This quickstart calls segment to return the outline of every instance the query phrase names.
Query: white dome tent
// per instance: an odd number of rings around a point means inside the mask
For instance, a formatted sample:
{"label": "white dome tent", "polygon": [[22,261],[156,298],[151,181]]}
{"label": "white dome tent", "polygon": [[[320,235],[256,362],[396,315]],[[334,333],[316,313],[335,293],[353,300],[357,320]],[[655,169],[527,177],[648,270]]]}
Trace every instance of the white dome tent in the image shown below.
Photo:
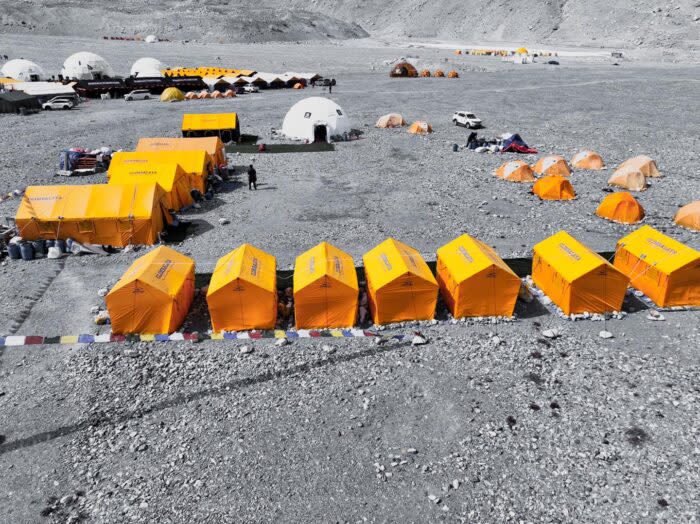
{"label": "white dome tent", "polygon": [[154,35],[150,34],[151,35],[146,36],[144,40],[145,42],[150,44],[152,43],[156,43],[158,42],[158,38]]}
{"label": "white dome tent", "polygon": [[130,76],[142,78],[143,77],[163,77],[162,70],[167,69],[165,65],[157,59],[148,57],[144,57],[135,61],[130,70]]}
{"label": "white dome tent", "polygon": [[88,52],[78,52],[68,57],[63,64],[62,74],[64,78],[79,80],[93,80],[105,78],[110,78],[115,76],[112,68],[106,60],[100,56],[96,54]]}
{"label": "white dome tent", "polygon": [[0,76],[11,78],[15,80],[26,82],[43,81],[47,79],[47,76],[42,68],[35,63],[31,61],[23,59],[14,59],[5,63],[2,68]]}
{"label": "white dome tent", "polygon": [[303,140],[310,142],[331,142],[331,137],[349,133],[352,128],[348,117],[339,105],[329,99],[321,97],[310,97],[298,102],[289,110],[284,119],[281,133],[292,139]]}

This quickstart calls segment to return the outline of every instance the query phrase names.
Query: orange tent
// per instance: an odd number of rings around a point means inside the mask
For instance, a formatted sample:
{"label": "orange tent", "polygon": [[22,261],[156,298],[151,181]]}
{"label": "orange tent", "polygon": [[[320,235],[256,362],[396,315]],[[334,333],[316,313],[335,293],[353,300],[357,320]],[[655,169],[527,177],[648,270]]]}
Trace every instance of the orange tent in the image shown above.
{"label": "orange tent", "polygon": [[437,250],[437,279],[443,299],[454,318],[480,316],[512,316],[521,285],[521,280],[490,247],[469,235],[464,234]]}
{"label": "orange tent", "polygon": [[26,189],[15,218],[19,234],[26,240],[71,238],[83,244],[97,244],[124,247],[130,244],[153,244],[158,241],[159,234],[171,220],[165,204],[165,195],[157,183],[115,185],[103,184],[76,186],[61,185],[55,186],[30,186]]}
{"label": "orange tent", "polygon": [[675,223],[689,229],[700,230],[700,200],[698,200],[681,207],[677,212],[674,218]]}
{"label": "orange tent", "polygon": [[434,318],[437,299],[438,284],[428,266],[416,250],[396,240],[389,238],[365,254],[363,258],[370,310],[375,324],[381,324],[411,320],[425,320]]}
{"label": "orange tent", "polygon": [[607,195],[599,205],[595,213],[601,217],[612,221],[629,224],[641,221],[645,217],[645,212],[643,208],[635,198],[629,192],[618,192]]}
{"label": "orange tent", "polygon": [[158,184],[165,194],[165,203],[167,208],[174,211],[178,211],[182,208],[191,205],[193,201],[190,191],[190,179],[181,167],[176,163],[157,163],[153,162],[147,164],[121,163],[111,163],[107,176],[110,184],[134,184],[154,182]]}
{"label": "orange tent", "polygon": [[627,277],[604,259],[563,230],[534,246],[532,277],[534,282],[566,315],[584,313],[601,313],[620,310],[629,281]]}
{"label": "orange tent", "polygon": [[460,55],[462,54],[462,50],[458,49],[453,52],[456,55]]}
{"label": "orange tent", "polygon": [[415,134],[428,134],[433,132],[432,126],[428,123],[424,121],[416,121],[411,124],[408,129],[408,133]]}
{"label": "orange tent", "polygon": [[614,266],[629,277],[631,286],[643,292],[660,307],[687,306],[700,306],[700,252],[693,249],[671,238],[648,226],[644,226],[618,241],[614,262]]}
{"label": "orange tent", "polygon": [[645,155],[639,155],[639,156],[629,159],[619,165],[615,172],[616,173],[629,169],[641,172],[646,177],[660,177],[661,175],[654,160]]}
{"label": "orange tent", "polygon": [[447,75],[448,78],[459,78],[459,75],[457,71],[455,70],[450,70]]}
{"label": "orange tent", "polygon": [[633,191],[644,191],[647,187],[646,177],[641,171],[630,168],[627,168],[615,171],[608,181],[608,184],[612,186],[621,187]]}
{"label": "orange tent", "polygon": [[572,200],[576,196],[573,188],[570,182],[566,177],[558,176],[546,176],[535,181],[532,192],[543,200]]}
{"label": "orange tent", "polygon": [[401,62],[393,66],[390,72],[390,77],[417,77],[418,73],[415,67],[411,64],[407,62]]}
{"label": "orange tent", "polygon": [[105,297],[113,334],[137,333],[142,334],[161,334],[172,333],[180,327],[188,312],[194,296],[194,281],[195,265],[193,260],[168,247],[160,246],[135,261]]}
{"label": "orange tent", "polygon": [[445,76],[444,72],[440,69],[438,69],[434,72],[433,76],[438,77],[445,77]]}
{"label": "orange tent", "polygon": [[596,152],[588,150],[585,150],[575,154],[571,161],[571,165],[575,168],[587,170],[600,170],[605,169],[605,165],[601,156]]}
{"label": "orange tent", "polygon": [[222,98],[225,96],[219,91],[215,91],[211,94],[211,98],[215,99]]}
{"label": "orange tent", "polygon": [[299,82],[294,84],[293,89],[298,89],[296,90],[304,89],[305,87],[305,85]]}
{"label": "orange tent", "polygon": [[295,321],[297,329],[339,328],[354,326],[357,316],[359,290],[356,270],[351,256],[326,242],[323,242],[296,258],[294,272],[294,285]]}
{"label": "orange tent", "polygon": [[188,92],[184,95],[185,99],[190,100],[195,99],[197,98],[197,94],[193,92],[189,91],[191,92]]}
{"label": "orange tent", "polygon": [[504,163],[495,172],[495,176],[508,181],[517,182],[533,182],[535,178],[532,170],[528,164],[519,160],[515,160]]}
{"label": "orange tent", "polygon": [[237,97],[234,91],[230,89],[229,89],[224,92],[224,97],[229,98]]}
{"label": "orange tent", "polygon": [[376,123],[374,127],[381,128],[388,128],[401,127],[406,125],[406,122],[403,118],[401,114],[395,113],[390,113],[379,118]]}
{"label": "orange tent", "polygon": [[156,138],[143,138],[139,139],[136,149],[137,152],[157,151],[183,151],[204,150],[213,158],[216,165],[224,167],[227,166],[227,161],[223,141],[218,137],[198,137],[186,138],[182,137],[174,138],[169,138],[160,137]]}
{"label": "orange tent", "polygon": [[431,75],[430,71],[427,69],[425,69],[421,71],[420,74],[421,77],[430,77]]}
{"label": "orange tent", "polygon": [[554,155],[548,156],[539,159],[533,168],[533,171],[539,175],[553,175],[565,177],[569,177],[571,173],[565,159],[558,155]]}
{"label": "orange tent", "polygon": [[248,244],[244,244],[218,260],[210,282],[206,298],[212,323],[212,328],[214,332],[259,329],[273,329],[276,323],[277,313],[276,264],[275,257]]}

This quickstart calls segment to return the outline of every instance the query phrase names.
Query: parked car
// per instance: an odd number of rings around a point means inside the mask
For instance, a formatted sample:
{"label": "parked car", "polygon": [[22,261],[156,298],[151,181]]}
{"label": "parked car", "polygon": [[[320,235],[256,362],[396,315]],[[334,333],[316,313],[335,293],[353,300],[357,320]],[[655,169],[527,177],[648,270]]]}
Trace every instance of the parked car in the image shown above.
{"label": "parked car", "polygon": [[75,103],[71,99],[63,97],[56,97],[42,104],[42,109],[47,110],[59,109],[68,110],[74,107]]}
{"label": "parked car", "polygon": [[454,113],[452,120],[456,126],[462,126],[468,128],[478,128],[482,126],[482,120],[477,117],[474,113],[466,111],[458,111]]}
{"label": "parked car", "polygon": [[258,86],[252,84],[248,84],[244,86],[243,87],[244,93],[257,93],[260,91],[259,90]]}
{"label": "parked car", "polygon": [[151,94],[150,91],[143,89],[134,90],[124,95],[125,101],[143,100],[147,100],[151,98]]}

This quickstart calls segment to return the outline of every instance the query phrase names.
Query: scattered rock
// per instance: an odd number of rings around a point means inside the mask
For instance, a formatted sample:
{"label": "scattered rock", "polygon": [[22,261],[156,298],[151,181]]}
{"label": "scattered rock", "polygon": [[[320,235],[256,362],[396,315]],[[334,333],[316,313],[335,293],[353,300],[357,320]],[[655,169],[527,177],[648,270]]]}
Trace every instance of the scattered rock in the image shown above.
{"label": "scattered rock", "polygon": [[253,348],[252,347],[247,345],[244,345],[239,348],[239,352],[242,354],[249,354],[253,352]]}
{"label": "scattered rock", "polygon": [[611,332],[604,330],[603,330],[599,332],[599,337],[604,339],[608,339],[613,338],[613,334]]}

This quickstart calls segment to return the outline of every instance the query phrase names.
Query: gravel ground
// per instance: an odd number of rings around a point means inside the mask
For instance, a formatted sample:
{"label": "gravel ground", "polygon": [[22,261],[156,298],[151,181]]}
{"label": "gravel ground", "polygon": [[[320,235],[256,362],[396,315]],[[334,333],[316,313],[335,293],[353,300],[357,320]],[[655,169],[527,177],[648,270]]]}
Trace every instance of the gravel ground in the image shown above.
{"label": "gravel ground", "polygon": [[[420,326],[431,342],[418,348],[392,341],[380,346],[367,339],[306,341],[279,348],[268,342],[250,343],[251,354],[231,342],[32,347],[0,349],[0,522],[242,521],[582,521],[697,521],[700,462],[698,443],[699,315],[692,311],[664,312],[665,322],[649,320],[642,307],[606,324],[613,339],[599,339],[602,322],[563,320],[540,306],[518,304],[519,319],[513,323]],[[564,228],[596,250],[609,250],[630,228],[592,217],[610,172],[576,172],[571,179],[579,198],[571,202],[538,202],[524,186],[494,180],[493,169],[513,156],[451,152],[451,143],[465,143],[467,132],[448,123],[454,109],[472,109],[486,121],[485,136],[514,131],[543,152],[570,156],[584,147],[599,150],[610,167],[637,153],[655,157],[664,176],[638,197],[647,211],[646,222],[699,249],[700,237],[672,225],[676,207],[700,197],[697,168],[697,67],[625,63],[619,67],[591,59],[564,60],[561,67],[504,64],[487,59],[459,58],[437,49],[402,49],[346,45],[185,46],[161,43],[146,52],[172,64],[215,63],[215,57],[236,56],[239,64],[269,71],[314,70],[339,80],[332,96],[351,116],[364,139],[337,145],[336,152],[234,157],[237,166],[255,162],[261,189],[252,193],[237,183],[186,217],[198,226],[177,249],[194,257],[199,271],[212,271],[217,258],[244,241],[276,254],[279,267],[292,267],[295,256],[323,239],[333,242],[356,258],[388,236],[396,236],[432,258],[437,247],[466,231],[495,246],[502,256],[526,256],[537,241]],[[235,110],[241,114],[244,131],[268,139],[294,101],[316,92],[273,91],[226,100],[165,105],[158,102],[90,101],[74,111],[28,117],[3,116],[0,131],[0,189],[4,192],[33,184],[76,182],[51,176],[62,148],[75,145],[133,148],[139,136],[177,135],[182,112]],[[141,251],[102,258],[93,256],[0,265],[0,333],[51,335],[98,331],[88,311],[100,302],[96,291],[115,281]],[[142,50],[134,44],[40,37],[19,40],[0,34],[1,47],[55,70],[67,55],[84,47],[98,51],[123,73]],[[409,54],[419,67],[460,67],[462,79],[390,80],[384,62]],[[378,115],[394,111],[432,122],[436,133],[424,138],[372,127]],[[18,200],[0,202],[0,215],[14,216]],[[547,329],[561,329],[559,339],[542,337]],[[102,183],[100,175],[79,182]]]}

